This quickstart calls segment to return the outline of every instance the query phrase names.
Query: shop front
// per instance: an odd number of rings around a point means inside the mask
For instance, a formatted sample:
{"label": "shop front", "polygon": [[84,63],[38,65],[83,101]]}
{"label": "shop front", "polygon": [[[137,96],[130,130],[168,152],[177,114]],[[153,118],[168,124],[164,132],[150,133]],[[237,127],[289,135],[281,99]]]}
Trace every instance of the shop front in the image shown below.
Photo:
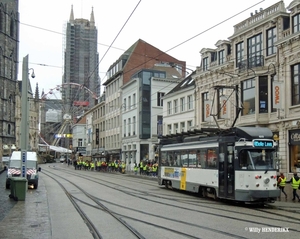
{"label": "shop front", "polygon": [[300,129],[296,129],[298,130],[290,130],[289,133],[289,143],[290,161],[290,172],[300,172]]}

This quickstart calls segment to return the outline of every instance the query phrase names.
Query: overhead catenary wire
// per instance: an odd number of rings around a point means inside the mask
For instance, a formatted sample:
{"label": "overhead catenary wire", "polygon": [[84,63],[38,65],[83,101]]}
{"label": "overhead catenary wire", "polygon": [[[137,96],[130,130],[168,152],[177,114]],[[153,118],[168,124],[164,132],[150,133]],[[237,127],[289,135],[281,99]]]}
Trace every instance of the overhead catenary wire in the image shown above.
{"label": "overhead catenary wire", "polygon": [[[252,6],[234,15],[229,18],[228,18],[213,26],[198,34],[180,43],[166,51],[166,52],[170,51],[175,48],[187,42],[204,33],[219,25],[232,18],[247,10],[252,7],[264,1],[261,1]],[[112,43],[110,46],[111,49],[112,45]],[[104,56],[103,58],[100,60],[103,60]],[[99,61],[99,63],[98,66],[100,63]]]}
{"label": "overhead catenary wire", "polygon": [[[173,47],[168,50],[169,51],[185,43],[190,40],[191,40],[196,37],[202,34],[215,27],[234,17],[243,12],[249,9],[249,8],[246,9],[240,12],[239,13],[234,15],[229,18],[228,18],[225,20],[224,20],[221,22],[213,26],[198,34],[193,37],[192,37],[185,41]],[[256,6],[254,5],[250,7]],[[103,56],[102,60],[104,58]],[[194,100],[196,100],[195,98]],[[112,47],[112,44],[111,45]],[[144,65],[144,62],[143,63]]]}
{"label": "overhead catenary wire", "polygon": [[[199,33],[192,37],[191,37],[184,41],[172,47],[168,50],[158,55],[157,57],[174,49],[189,41],[218,26],[235,17],[246,11],[255,6],[265,1],[266,0],[262,0],[239,12],[224,20],[205,30]],[[56,31],[54,31],[39,27],[36,27],[32,25],[20,22],[20,24],[26,25],[28,26],[38,28],[36,29],[46,30],[50,32],[52,32],[61,34],[63,34]],[[139,65],[133,68],[128,70],[128,71],[132,71],[133,70],[150,61],[151,60],[146,60],[148,61],[145,61]],[[98,67],[100,63],[104,58],[103,56],[94,70],[95,72]],[[113,48],[112,44],[110,44],[109,48]],[[104,79],[106,76],[105,74]],[[117,47],[116,49],[118,49]],[[135,9],[134,10],[135,12]],[[107,51],[108,53],[108,50]]]}

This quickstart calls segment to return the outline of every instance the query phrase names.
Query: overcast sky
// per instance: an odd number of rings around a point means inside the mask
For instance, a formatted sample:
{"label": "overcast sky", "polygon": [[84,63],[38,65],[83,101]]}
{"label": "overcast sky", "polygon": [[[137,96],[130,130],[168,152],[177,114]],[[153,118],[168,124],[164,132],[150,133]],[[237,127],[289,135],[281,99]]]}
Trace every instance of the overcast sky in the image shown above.
{"label": "overcast sky", "polygon": [[[25,56],[29,54],[29,68],[34,68],[36,78],[30,80],[33,88],[38,81],[40,92],[44,89],[45,93],[62,82],[63,66],[63,53],[64,31],[66,24],[69,19],[72,5],[74,12],[74,18],[90,19],[91,10],[93,6],[98,35],[99,70],[102,83],[106,81],[105,73],[108,69],[132,44],[141,39],[176,58],[186,62],[187,68],[194,69],[200,65],[200,49],[205,48],[215,48],[215,43],[219,40],[227,40],[233,33],[233,26],[250,17],[250,13],[261,8],[267,8],[280,1],[272,0],[192,0],[90,0],[29,0],[23,1],[19,0],[20,26],[19,74],[17,79],[22,80],[22,61]],[[286,8],[292,1],[284,0]],[[107,53],[108,48],[113,42],[112,46]]]}

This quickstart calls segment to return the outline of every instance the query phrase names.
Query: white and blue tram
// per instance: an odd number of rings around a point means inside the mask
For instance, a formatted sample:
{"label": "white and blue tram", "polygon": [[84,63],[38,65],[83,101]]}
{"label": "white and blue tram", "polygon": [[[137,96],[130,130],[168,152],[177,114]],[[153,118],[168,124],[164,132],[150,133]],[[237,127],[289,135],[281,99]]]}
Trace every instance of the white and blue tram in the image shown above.
{"label": "white and blue tram", "polygon": [[215,198],[226,199],[244,202],[274,202],[280,195],[280,191],[277,187],[277,172],[275,169],[275,162],[276,146],[273,140],[273,134],[271,130],[267,128],[257,127],[236,127],[217,133],[214,133],[212,137],[205,134],[189,137],[177,137],[176,141],[165,138],[161,139],[159,150],[159,168],[158,175],[159,185],[164,185],[168,188],[173,188],[198,193],[203,197],[212,195]]}

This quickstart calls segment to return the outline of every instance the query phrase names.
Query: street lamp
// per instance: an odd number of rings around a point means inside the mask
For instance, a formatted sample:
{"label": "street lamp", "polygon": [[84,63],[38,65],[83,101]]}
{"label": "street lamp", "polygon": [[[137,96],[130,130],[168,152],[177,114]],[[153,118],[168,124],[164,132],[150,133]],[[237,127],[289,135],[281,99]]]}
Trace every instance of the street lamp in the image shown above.
{"label": "street lamp", "polygon": [[27,172],[27,154],[29,138],[29,134],[28,130],[29,126],[29,111],[28,90],[28,85],[29,81],[28,76],[30,70],[32,70],[32,72],[31,77],[34,78],[35,76],[33,68],[28,69],[28,55],[23,58],[22,80],[22,86],[21,107],[21,135],[20,139],[21,157],[21,173],[23,178],[26,178]]}

